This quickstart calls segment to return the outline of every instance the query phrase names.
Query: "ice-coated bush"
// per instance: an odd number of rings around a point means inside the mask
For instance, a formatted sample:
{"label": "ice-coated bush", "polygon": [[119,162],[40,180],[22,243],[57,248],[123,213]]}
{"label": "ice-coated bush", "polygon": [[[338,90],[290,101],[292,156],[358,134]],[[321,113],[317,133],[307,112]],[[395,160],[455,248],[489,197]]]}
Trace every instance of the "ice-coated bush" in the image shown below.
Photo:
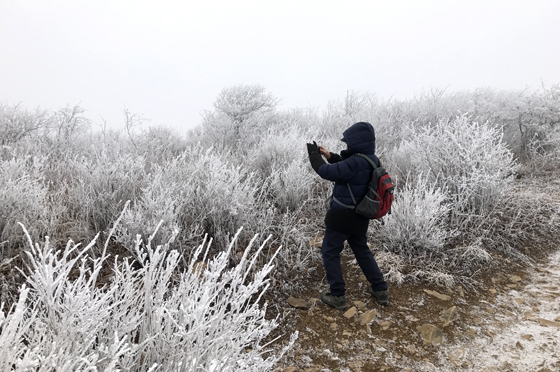
{"label": "ice-coated bush", "polygon": [[387,216],[385,224],[381,231],[385,241],[385,249],[408,258],[429,255],[433,251],[440,250],[453,233],[447,224],[448,214],[451,208],[444,190],[431,183],[428,175],[420,174],[415,177],[415,181],[408,181],[403,188],[398,188],[397,197],[392,206],[391,215]]}
{"label": "ice-coated bush", "polygon": [[[226,154],[219,154],[212,148],[203,149],[199,146],[193,146],[186,150],[182,155],[163,165],[154,165],[152,173],[145,179],[146,184],[140,196],[133,200],[131,208],[126,212],[122,224],[118,227],[117,238],[126,246],[132,246],[138,233],[146,238],[162,219],[164,223],[159,236],[170,236],[174,230],[179,229],[178,243],[194,244],[195,238],[199,240],[206,233],[213,237],[215,243],[226,245],[230,236],[242,226],[251,227],[257,210],[261,208],[259,200],[262,186],[257,180],[254,174],[247,171],[244,166],[231,164]],[[163,242],[158,236],[155,241]]]}
{"label": "ice-coated bush", "polygon": [[311,193],[317,179],[316,175],[309,163],[306,147],[306,143],[315,140],[320,144],[328,146],[324,141],[314,135],[313,130],[303,131],[296,127],[288,127],[279,132],[271,132],[261,140],[259,146],[252,149],[247,156],[247,166],[251,169],[262,184],[263,191],[274,205],[283,213],[289,210],[294,210],[300,207],[312,197]]}
{"label": "ice-coated bush", "polygon": [[0,162],[0,245],[2,249],[0,253],[0,261],[4,258],[9,258],[14,253],[13,249],[21,245],[24,240],[17,222],[23,222],[30,225],[30,231],[37,235],[48,234],[56,225],[56,215],[52,215],[47,203],[48,188],[44,181],[43,172],[45,160],[43,157],[35,157],[27,156]]}
{"label": "ice-coated bush", "polygon": [[313,181],[312,175],[308,173],[309,161],[298,158],[276,169],[273,168],[271,176],[264,182],[268,182],[272,193],[275,206],[283,211],[292,210],[296,210],[310,199],[310,193],[313,185]]}
{"label": "ice-coated bush", "polygon": [[22,105],[7,105],[0,102],[0,146],[4,147],[9,145],[13,145],[26,137],[34,134],[43,128],[49,121],[49,116],[46,111],[37,109],[33,112],[31,112],[19,106]]}
{"label": "ice-coated bush", "polygon": [[165,245],[154,247],[150,240],[143,244],[138,243],[133,247],[142,263],[140,268],[128,260],[114,260],[112,277],[100,278],[102,268],[111,263],[107,255],[93,260],[87,257],[87,252],[96,242],[82,248],[70,241],[62,251],[54,249],[47,239],[43,245],[33,244],[28,234],[29,243],[27,276],[29,287],[22,286],[19,301],[6,313],[0,311],[0,363],[3,370],[64,371],[89,370],[120,371],[267,371],[292,346],[297,334],[292,335],[290,343],[284,349],[271,352],[264,340],[277,325],[277,319],[265,320],[266,305],[261,305],[261,299],[268,286],[267,276],[273,268],[274,255],[263,267],[255,268],[255,263],[266,242],[253,253],[251,246],[254,240],[248,245],[239,264],[233,267],[229,266],[229,252],[234,244],[235,237],[226,251],[211,258],[208,253],[211,242],[204,242],[196,249],[184,270],[178,270],[181,254]]}
{"label": "ice-coated bush", "polygon": [[535,138],[528,143],[527,148],[530,160],[525,163],[530,169],[531,173],[537,175],[541,173],[557,173],[560,168],[560,128],[551,131],[547,134],[547,138],[543,140],[538,138]]}
{"label": "ice-coated bush", "polygon": [[414,181],[414,175],[422,173],[429,176],[429,183],[435,183],[448,194],[455,213],[468,213],[482,214],[488,207],[497,202],[512,183],[517,167],[512,153],[502,141],[502,132],[488,123],[478,123],[467,116],[462,115],[449,122],[440,121],[432,125],[419,128],[410,127],[410,132],[391,156],[393,163],[392,168],[398,178],[403,179],[410,175],[409,180]]}
{"label": "ice-coated bush", "polygon": [[402,101],[394,99],[380,100],[374,94],[349,91],[344,99],[329,102],[324,117],[325,126],[331,130],[329,136],[337,132],[340,128],[356,121],[368,121],[374,125],[379,136],[378,153],[383,156],[386,149],[390,149],[403,138],[403,123],[412,123],[418,127],[443,122],[451,121],[458,115],[469,114],[479,122],[488,122],[497,128],[503,128],[503,140],[518,159],[531,160],[529,144],[536,139],[540,144],[549,141],[549,134],[560,125],[560,85],[556,84],[537,90],[500,90],[489,88],[481,88],[470,91],[449,92],[435,88],[422,91],[411,99]]}
{"label": "ice-coated bush", "polygon": [[185,150],[186,146],[184,139],[175,130],[161,126],[151,126],[146,130],[144,130],[139,134],[135,136],[134,141],[137,147],[136,152],[145,159],[147,164],[162,164],[175,158],[181,154]]}
{"label": "ice-coated bush", "polygon": [[321,127],[325,140],[334,139],[338,140],[341,138],[343,131],[356,122],[363,121],[371,123],[374,128],[376,136],[376,153],[380,158],[385,158],[387,149],[391,149],[401,141],[402,137],[403,123],[407,122],[402,112],[402,108],[397,104],[391,101],[385,102],[377,98],[374,94],[366,93],[361,93],[349,91],[344,100],[330,101],[323,117],[323,124]]}
{"label": "ice-coated bush", "polygon": [[116,154],[107,149],[102,149],[98,152],[91,151],[87,156],[75,157],[65,165],[57,165],[55,169],[50,169],[50,177],[52,185],[51,198],[53,203],[64,207],[65,211],[59,220],[64,229],[59,233],[64,235],[57,238],[63,241],[72,235],[76,240],[87,242],[99,232],[106,233],[111,223],[119,214],[127,200],[135,200],[141,197],[146,175],[146,163],[144,158],[127,153],[121,154]]}
{"label": "ice-coated bush", "polygon": [[258,176],[264,179],[282,167],[297,159],[305,160],[307,155],[305,146],[306,142],[305,133],[293,128],[292,130],[284,128],[279,132],[271,131],[261,138],[260,142],[258,147],[254,147],[247,155],[247,165],[256,172]]}

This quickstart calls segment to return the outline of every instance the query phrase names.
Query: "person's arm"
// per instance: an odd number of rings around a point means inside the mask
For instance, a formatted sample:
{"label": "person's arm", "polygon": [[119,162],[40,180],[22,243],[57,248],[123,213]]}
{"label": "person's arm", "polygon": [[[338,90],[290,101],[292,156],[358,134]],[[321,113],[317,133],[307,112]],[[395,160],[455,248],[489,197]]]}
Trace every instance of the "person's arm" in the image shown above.
{"label": "person's arm", "polygon": [[328,161],[331,165],[332,164],[339,162],[343,160],[341,156],[338,154],[334,153],[330,153],[330,158],[329,156]]}
{"label": "person's arm", "polygon": [[345,182],[343,183],[351,182],[354,178],[357,171],[358,171],[356,161],[353,159],[344,159],[346,160],[339,161],[333,164],[326,164],[320,167],[317,172],[319,176],[327,180],[337,182]]}

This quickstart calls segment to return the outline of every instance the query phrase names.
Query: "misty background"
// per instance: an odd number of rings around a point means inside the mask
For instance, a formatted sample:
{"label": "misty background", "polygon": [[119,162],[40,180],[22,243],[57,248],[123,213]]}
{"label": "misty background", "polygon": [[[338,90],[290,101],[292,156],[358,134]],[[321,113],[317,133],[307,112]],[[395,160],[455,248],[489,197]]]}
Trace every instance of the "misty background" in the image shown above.
{"label": "misty background", "polygon": [[183,131],[200,124],[202,111],[213,109],[212,104],[222,89],[235,84],[260,84],[281,100],[280,109],[311,106],[321,108],[330,100],[344,98],[349,90],[374,93],[383,98],[407,99],[431,87],[453,91],[480,87],[536,89],[560,82],[560,2],[552,0],[521,1],[346,1],[133,1],[3,0],[0,5],[0,102],[52,109],[79,104],[96,127],[105,120],[108,126],[118,128],[124,125],[123,109],[143,115],[150,125],[163,125]]}

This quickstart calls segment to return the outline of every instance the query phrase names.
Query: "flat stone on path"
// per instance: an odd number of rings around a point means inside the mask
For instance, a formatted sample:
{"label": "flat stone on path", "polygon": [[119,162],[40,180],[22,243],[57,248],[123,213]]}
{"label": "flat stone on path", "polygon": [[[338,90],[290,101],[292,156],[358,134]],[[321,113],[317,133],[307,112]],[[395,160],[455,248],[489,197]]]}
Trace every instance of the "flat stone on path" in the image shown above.
{"label": "flat stone on path", "polygon": [[451,298],[450,296],[426,289],[423,291],[430,295],[438,298],[444,301],[448,301],[452,299]]}
{"label": "flat stone on path", "polygon": [[302,299],[290,296],[287,300],[287,301],[292,307],[302,309],[308,309],[311,307],[311,303]]}
{"label": "flat stone on path", "polygon": [[514,275],[509,278],[512,283],[517,283],[523,280],[522,279],[522,278],[516,275]]}
{"label": "flat stone on path", "polygon": [[414,317],[413,315],[406,315],[405,320],[409,322],[414,322],[419,321],[419,319]]}
{"label": "flat stone on path", "polygon": [[447,326],[456,318],[457,314],[457,310],[456,306],[452,306],[451,308],[444,310],[440,313],[440,320],[444,322],[443,327]]}
{"label": "flat stone on path", "polygon": [[540,318],[536,318],[537,321],[543,326],[550,326],[560,328],[560,324],[559,322],[551,321],[546,319]]}
{"label": "flat stone on path", "polygon": [[354,317],[357,311],[356,307],[352,307],[346,311],[346,312],[342,315],[348,319]]}
{"label": "flat stone on path", "polygon": [[524,314],[524,318],[527,319],[535,319],[536,317],[533,312],[529,311],[526,311]]}
{"label": "flat stone on path", "polygon": [[379,324],[382,328],[383,330],[387,330],[391,325],[392,324],[391,321],[382,321],[380,322],[379,323]]}
{"label": "flat stone on path", "polygon": [[377,311],[374,309],[369,311],[368,311],[363,314],[360,315],[360,321],[361,325],[365,325],[371,323],[376,316],[377,315]]}
{"label": "flat stone on path", "polygon": [[365,307],[365,303],[361,301],[353,301],[353,303],[357,308],[361,308]]}
{"label": "flat stone on path", "polygon": [[421,333],[423,340],[424,338],[425,343],[430,343],[434,345],[439,344],[442,342],[443,333],[442,332],[439,328],[434,325],[430,324],[425,324],[423,325],[418,327],[417,330]]}

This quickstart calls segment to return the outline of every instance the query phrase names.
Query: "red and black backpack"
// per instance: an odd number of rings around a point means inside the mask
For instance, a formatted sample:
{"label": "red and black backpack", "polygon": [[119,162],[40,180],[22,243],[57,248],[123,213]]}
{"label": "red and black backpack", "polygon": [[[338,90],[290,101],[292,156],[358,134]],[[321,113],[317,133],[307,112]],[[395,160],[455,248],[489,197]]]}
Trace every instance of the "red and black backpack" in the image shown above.
{"label": "red and black backpack", "polygon": [[394,191],[394,186],[390,177],[379,161],[379,167],[367,156],[358,152],[356,155],[366,159],[372,166],[374,168],[371,181],[370,181],[367,193],[361,201],[357,204],[349,184],[348,187],[354,206],[349,206],[341,203],[334,199],[338,203],[350,208],[354,209],[357,214],[364,216],[370,219],[380,219],[388,213],[390,213],[391,206],[394,199],[393,193]]}

